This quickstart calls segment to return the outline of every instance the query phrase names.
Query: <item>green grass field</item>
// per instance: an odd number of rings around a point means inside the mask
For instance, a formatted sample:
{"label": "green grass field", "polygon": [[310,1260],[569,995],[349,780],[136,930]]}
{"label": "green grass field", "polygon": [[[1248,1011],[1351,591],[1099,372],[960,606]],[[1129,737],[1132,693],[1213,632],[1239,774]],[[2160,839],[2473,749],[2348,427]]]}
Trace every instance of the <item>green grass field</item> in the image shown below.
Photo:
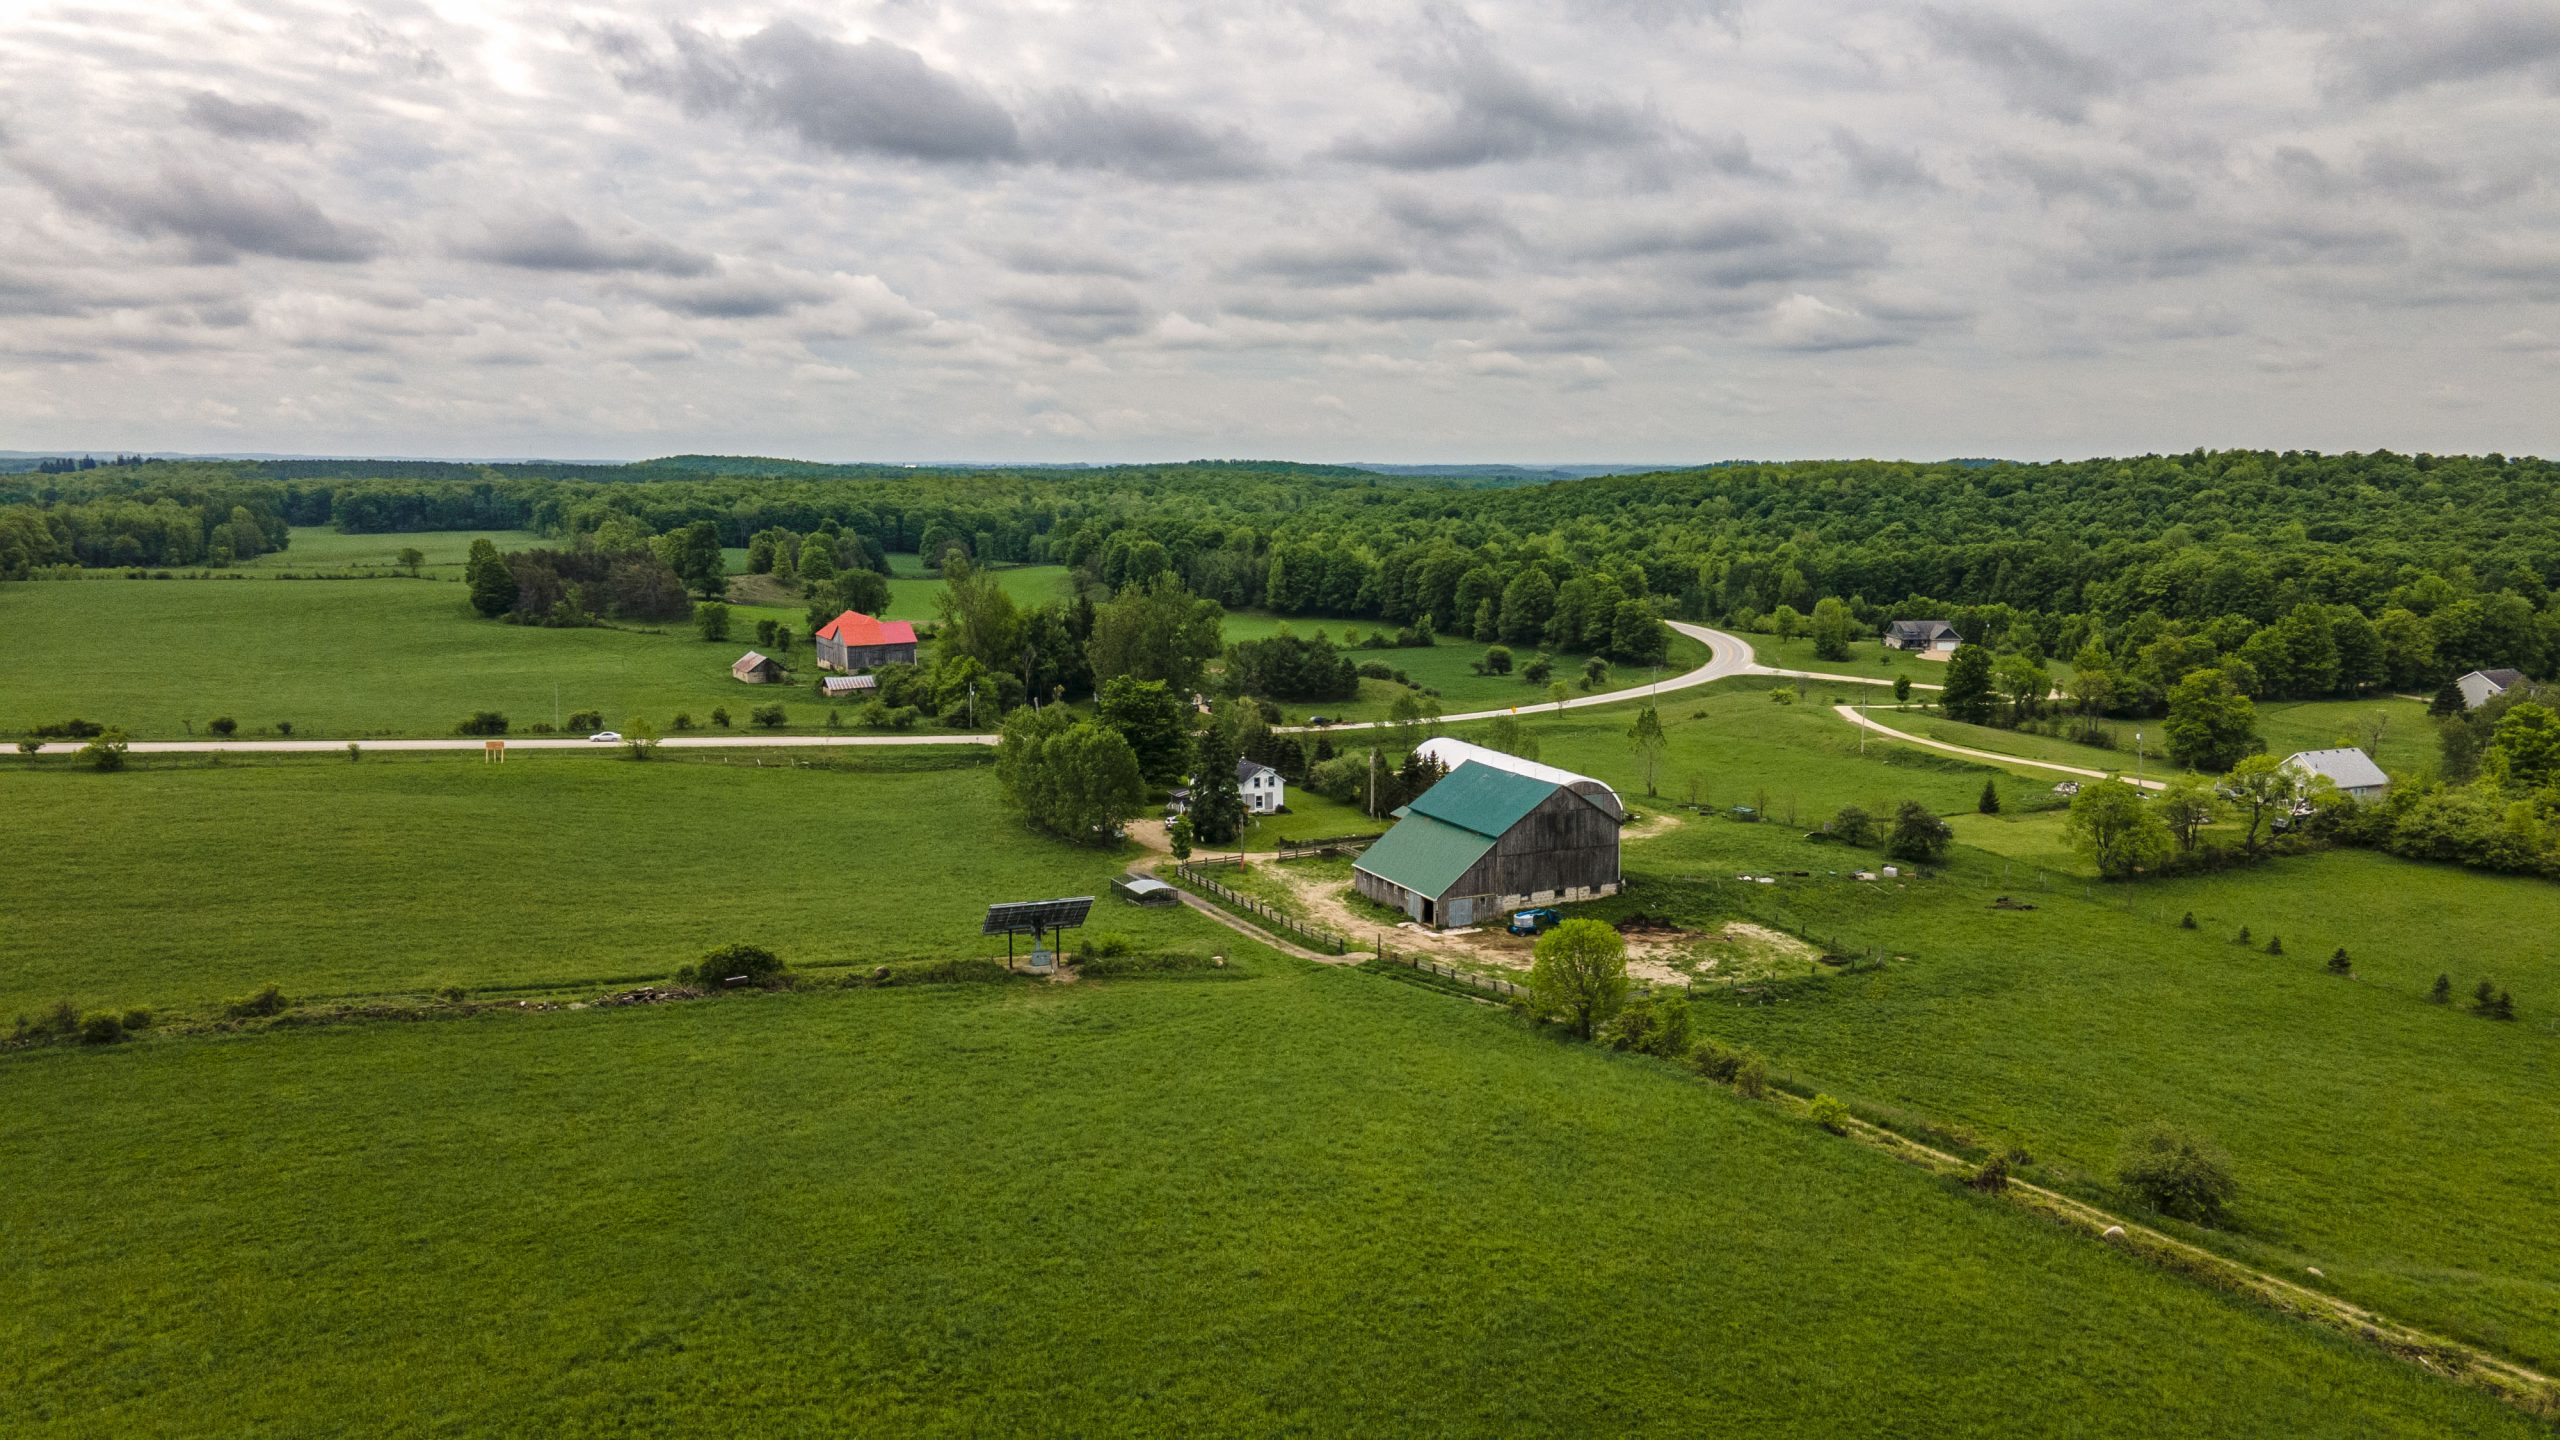
{"label": "green grass field", "polygon": [[1795,636],[1783,641],[1770,634],[1745,634],[1757,662],[1775,668],[1816,671],[1828,674],[1868,676],[1889,684],[1896,676],[1907,677],[1916,685],[1942,683],[1945,663],[1890,650],[1871,638],[1853,642],[1849,658],[1838,660],[1825,659],[1815,654],[1814,641],[1808,636]]}
{"label": "green grass field", "polygon": [[471,614],[461,584],[385,577],[371,580],[84,581],[0,586],[0,630],[11,636],[0,660],[0,732],[79,715],[150,740],[201,736],[213,716],[233,716],[246,738],[285,720],[298,734],[334,738],[450,734],[455,723],[478,709],[500,710],[521,727],[592,707],[617,729],[642,716],[665,728],[679,710],[706,724],[710,708],[725,705],[743,725],[749,706],[780,699],[804,728],[821,722],[825,710],[804,688],[760,689],[730,680],[727,665],[752,644],[752,611],[742,611],[732,641],[709,645],[680,623],[653,634],[615,628],[544,629],[484,621]]}
{"label": "green grass field", "polygon": [[[1228,643],[1267,637],[1285,628],[1300,636],[1322,635],[1345,650],[1356,663],[1377,662],[1405,672],[1417,690],[1390,680],[1362,678],[1358,698],[1346,701],[1285,703],[1282,707],[1286,723],[1301,723],[1318,714],[1333,720],[1368,721],[1388,718],[1398,697],[1407,695],[1426,700],[1420,689],[1437,689],[1439,709],[1450,714],[1515,706],[1525,711],[1548,703],[1546,687],[1524,683],[1516,669],[1511,675],[1477,675],[1473,668],[1489,648],[1485,643],[1441,637],[1433,647],[1367,650],[1345,646],[1372,633],[1376,623],[1305,617],[1282,617],[1256,612],[1239,612],[1227,616],[1223,634]],[[1667,678],[1697,667],[1709,658],[1705,647],[1674,632],[1670,654],[1660,673]],[[1578,697],[1585,656],[1560,653],[1554,657],[1554,678],[1569,682]],[[1655,672],[1617,666],[1601,689],[1618,689],[1641,684]],[[1516,666],[1527,664],[1538,651],[1529,647],[1512,647]]]}
{"label": "green grass field", "polygon": [[5,1056],[0,1335],[0,1430],[22,1437],[236,1430],[286,1434],[1705,1433],[1744,1427],[1818,1434],[2528,1436],[2533,1423],[2352,1342],[2282,1320],[1662,1068],[1551,1040],[1479,1006],[1373,976],[1284,965],[1235,983],[1126,982],[753,996],[675,1007],[312,1030]]}
{"label": "green grass field", "polygon": [[1108,898],[1108,882],[1136,853],[1077,848],[1031,834],[1002,809],[982,752],[840,756],[819,770],[774,757],[667,755],[645,766],[603,754],[520,752],[498,767],[470,755],[376,753],[355,764],[329,757],[263,757],[208,767],[194,756],[141,759],[125,774],[97,775],[60,760],[0,766],[0,812],[11,817],[14,862],[0,869],[0,1018],[68,998],[84,1006],[195,1008],[273,981],[299,996],[662,978],[717,943],[761,942],[795,965],[843,965],[1004,953],[977,925],[990,901],[1102,895],[1092,929],[1127,932],[1147,945],[1230,946],[1242,938],[1184,911],[1145,910]]}
{"label": "green grass field", "polygon": [[421,573],[434,578],[459,579],[473,538],[490,538],[502,552],[549,545],[547,538],[523,531],[344,534],[325,527],[294,527],[287,549],[266,554],[231,568],[251,574],[289,573],[399,572],[398,555],[403,549],[416,548],[424,556]]}
{"label": "green grass field", "polygon": [[[2266,702],[2258,707],[2260,733],[2268,752],[2282,757],[2300,750],[2366,746],[2378,717],[2383,740],[2375,760],[2396,777],[2431,771],[2438,756],[2437,740],[2422,703],[2389,696],[2356,700]],[[1877,720],[1908,733],[2008,755],[2084,767],[2134,773],[2138,734],[2143,774],[2157,777],[2177,769],[2165,755],[2161,719],[2108,718],[2101,723],[2118,738],[2119,748],[2112,750],[2045,735],[1952,721],[1919,704],[1904,709],[1876,708]]]}

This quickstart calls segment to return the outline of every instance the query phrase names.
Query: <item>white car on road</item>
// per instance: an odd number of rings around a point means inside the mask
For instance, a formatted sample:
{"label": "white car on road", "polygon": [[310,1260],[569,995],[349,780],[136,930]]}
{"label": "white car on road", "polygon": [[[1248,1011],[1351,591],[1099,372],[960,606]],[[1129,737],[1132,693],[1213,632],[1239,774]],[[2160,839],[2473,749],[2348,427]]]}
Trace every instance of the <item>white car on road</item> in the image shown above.
{"label": "white car on road", "polygon": [[617,743],[622,741],[624,737],[620,733],[609,730],[602,730],[590,736],[589,741],[597,743]]}

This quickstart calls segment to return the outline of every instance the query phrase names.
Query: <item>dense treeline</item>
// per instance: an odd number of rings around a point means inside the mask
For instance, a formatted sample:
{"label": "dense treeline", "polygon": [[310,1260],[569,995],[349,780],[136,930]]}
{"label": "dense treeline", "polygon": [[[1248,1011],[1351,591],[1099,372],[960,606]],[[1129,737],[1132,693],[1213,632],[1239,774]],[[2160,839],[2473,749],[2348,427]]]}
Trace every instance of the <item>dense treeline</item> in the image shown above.
{"label": "dense treeline", "polygon": [[[2000,653],[2069,660],[2094,643],[2122,688],[2109,704],[2153,704],[2177,678],[2179,651],[2246,661],[2261,695],[2319,694],[2432,684],[2461,669],[2494,664],[2546,672],[2560,662],[2552,589],[2560,579],[2560,464],[2500,456],[2201,452],[2047,464],[1832,462],[1748,465],[1481,491],[1325,467],[1237,463],[1079,469],[910,469],[692,456],[618,467],[357,462],[187,463],[2,481],[0,516],[47,515],[116,498],[142,506],[220,487],[264,495],[289,522],[361,529],[525,527],[567,549],[617,523],[655,536],[708,520],[731,547],[767,531],[806,536],[831,523],[870,549],[1073,566],[1114,588],[1168,574],[1220,606],[1414,623],[1489,641],[1642,657],[1619,639],[1645,636],[1650,612],[1749,622],[1837,597],[1864,631],[1895,614],[1940,613]],[[26,540],[0,564],[134,563]]]}

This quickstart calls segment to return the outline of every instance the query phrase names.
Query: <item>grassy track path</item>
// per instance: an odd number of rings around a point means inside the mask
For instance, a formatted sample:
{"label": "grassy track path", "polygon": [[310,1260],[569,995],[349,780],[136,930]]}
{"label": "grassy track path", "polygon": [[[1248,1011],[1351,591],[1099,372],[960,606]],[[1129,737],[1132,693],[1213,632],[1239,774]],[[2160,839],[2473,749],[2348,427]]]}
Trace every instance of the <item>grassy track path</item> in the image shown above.
{"label": "grassy track path", "polygon": [[[1935,740],[1890,727],[1866,715],[1855,706],[1843,704],[1832,707],[1837,713],[1855,725],[1892,739],[1953,755],[2011,766],[2021,766],[2080,777],[2102,779],[2109,778],[2110,772],[2102,770],[2031,759]],[[2122,781],[2149,790],[2164,789],[2163,781],[2118,776]]]}

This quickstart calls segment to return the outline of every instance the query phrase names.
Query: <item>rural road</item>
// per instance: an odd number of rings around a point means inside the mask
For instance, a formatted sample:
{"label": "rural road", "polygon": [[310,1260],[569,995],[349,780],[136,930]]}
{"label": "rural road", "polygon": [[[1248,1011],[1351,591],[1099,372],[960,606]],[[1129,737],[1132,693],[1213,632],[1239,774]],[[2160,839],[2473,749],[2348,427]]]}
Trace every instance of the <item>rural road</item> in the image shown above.
{"label": "rural road", "polygon": [[[1738,636],[1687,622],[1666,621],[1674,630],[1709,647],[1710,661],[1679,676],[1653,683],[1571,698],[1439,716],[1439,724],[1484,720],[1508,714],[1548,712],[1621,703],[1644,695],[1696,687],[1740,675],[1768,675],[1860,684],[1890,683],[1877,678],[1768,667],[1756,663],[1750,645]],[[935,734],[871,735],[690,735],[664,738],[658,743],[668,749],[725,748],[798,748],[856,746],[993,745],[998,737],[991,734]],[[344,753],[345,739],[239,740],[137,741],[129,745],[130,753]],[[479,737],[360,740],[363,749],[385,751],[478,751],[485,745]],[[605,750],[612,747],[576,737],[506,738],[506,750]],[[1367,721],[1316,727],[1306,725],[1274,727],[1284,733],[1326,733],[1392,728],[1392,721]],[[82,741],[45,743],[36,754],[76,754]],[[1935,685],[1914,685],[1916,689],[1935,690]]]}
{"label": "rural road", "polygon": [[[1837,713],[1854,724],[1889,738],[1949,754],[2012,766],[2023,766],[2078,777],[2105,779],[2113,772],[2035,760],[1930,739],[1890,727],[1868,716],[1852,705],[1833,706]],[[2149,790],[2165,789],[2162,781],[2118,776],[2125,782]]]}

